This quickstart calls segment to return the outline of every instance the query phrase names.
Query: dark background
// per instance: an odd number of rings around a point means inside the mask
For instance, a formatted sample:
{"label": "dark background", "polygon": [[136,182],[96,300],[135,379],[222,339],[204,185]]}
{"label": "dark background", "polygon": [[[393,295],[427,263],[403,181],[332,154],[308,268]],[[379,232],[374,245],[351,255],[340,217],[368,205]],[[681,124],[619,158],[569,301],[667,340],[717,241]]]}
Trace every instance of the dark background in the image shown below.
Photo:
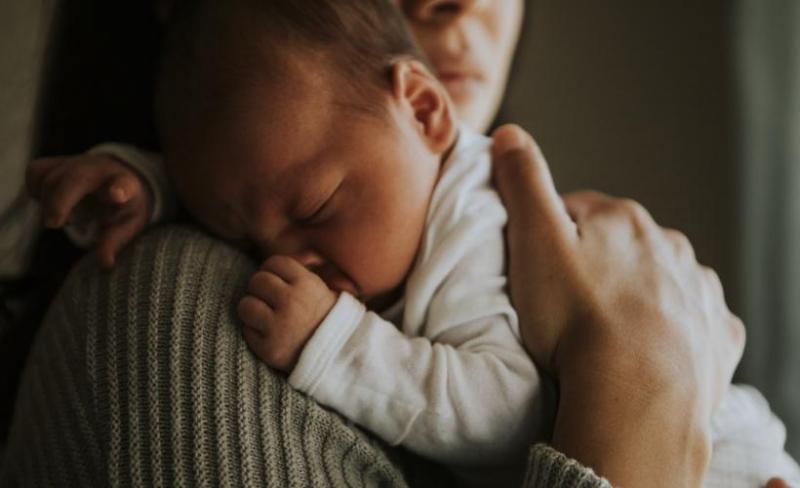
{"label": "dark background", "polygon": [[740,207],[735,143],[736,117],[732,44],[732,1],[706,0],[699,2],[643,2],[639,0],[619,0],[614,2],[538,0],[527,3],[526,25],[501,119],[519,123],[533,133],[548,159],[560,191],[589,188],[636,199],[649,209],[659,223],[685,232],[695,247],[699,261],[714,268],[721,276],[731,308],[739,312],[741,301],[739,257]]}

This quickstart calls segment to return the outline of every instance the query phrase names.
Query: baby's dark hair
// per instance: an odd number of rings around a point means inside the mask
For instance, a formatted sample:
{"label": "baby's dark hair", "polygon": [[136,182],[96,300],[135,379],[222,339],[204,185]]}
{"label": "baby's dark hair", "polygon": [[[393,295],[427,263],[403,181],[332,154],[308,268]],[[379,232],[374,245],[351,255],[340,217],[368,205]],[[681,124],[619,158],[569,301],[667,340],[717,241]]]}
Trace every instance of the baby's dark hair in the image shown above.
{"label": "baby's dark hair", "polygon": [[[173,8],[165,27],[156,111],[162,136],[165,126],[213,114],[229,100],[232,82],[243,76],[253,79],[268,79],[280,75],[282,56],[289,49],[315,53],[323,60],[321,68],[331,71],[346,90],[339,99],[343,104],[371,113],[381,113],[381,105],[374,95],[391,87],[390,70],[392,61],[407,56],[424,62],[424,57],[414,42],[399,10],[390,0],[179,0]],[[243,51],[236,64],[233,53]]]}

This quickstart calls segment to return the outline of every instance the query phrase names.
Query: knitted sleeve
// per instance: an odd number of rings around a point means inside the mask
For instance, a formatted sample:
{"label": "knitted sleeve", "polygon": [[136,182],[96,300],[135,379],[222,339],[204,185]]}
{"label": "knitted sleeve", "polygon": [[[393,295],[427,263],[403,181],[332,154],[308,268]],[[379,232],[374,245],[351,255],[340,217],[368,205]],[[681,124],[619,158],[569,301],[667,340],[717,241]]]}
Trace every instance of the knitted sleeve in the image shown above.
{"label": "knitted sleeve", "polygon": [[[75,268],[47,312],[23,374],[10,433],[0,463],[0,486],[349,486],[452,486],[452,478],[431,463],[390,448],[291,388],[283,375],[268,369],[246,349],[232,306],[256,265],[241,253],[195,230],[173,226],[152,230],[126,249],[111,273],[99,272],[90,255]],[[526,487],[608,487],[604,480],[550,448],[539,445],[531,449]]]}
{"label": "knitted sleeve", "polygon": [[112,273],[99,272],[90,255],[75,268],[47,313],[23,373],[11,429],[0,468],[0,486],[388,486],[419,486],[415,479],[431,480],[430,486],[441,486],[442,472],[421,461],[406,462],[405,455],[370,437],[289,386],[285,376],[266,367],[245,347],[234,306],[256,265],[240,252],[195,230],[171,225],[145,234],[123,253]]}
{"label": "knitted sleeve", "polygon": [[600,477],[589,468],[583,466],[575,460],[567,457],[562,453],[544,444],[537,444],[530,449],[527,472],[523,488],[611,488],[611,484],[604,478]]}

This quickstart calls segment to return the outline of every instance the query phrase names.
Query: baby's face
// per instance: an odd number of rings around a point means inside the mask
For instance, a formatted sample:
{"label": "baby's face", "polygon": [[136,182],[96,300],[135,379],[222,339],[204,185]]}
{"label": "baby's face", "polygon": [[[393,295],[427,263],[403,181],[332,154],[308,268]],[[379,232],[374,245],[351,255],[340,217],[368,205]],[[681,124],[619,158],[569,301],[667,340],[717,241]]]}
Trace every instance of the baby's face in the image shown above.
{"label": "baby's face", "polygon": [[246,86],[228,114],[195,132],[197,139],[173,146],[170,152],[172,174],[179,196],[196,219],[222,238],[254,244],[263,258],[277,253],[292,256],[321,276],[331,289],[350,292],[364,301],[379,299],[401,285],[413,264],[425,225],[429,201],[439,174],[441,154],[433,154],[424,141],[412,112],[386,96],[389,107],[387,116],[366,115],[336,103],[330,81],[323,76],[310,79],[307,75],[303,81],[296,79]]}

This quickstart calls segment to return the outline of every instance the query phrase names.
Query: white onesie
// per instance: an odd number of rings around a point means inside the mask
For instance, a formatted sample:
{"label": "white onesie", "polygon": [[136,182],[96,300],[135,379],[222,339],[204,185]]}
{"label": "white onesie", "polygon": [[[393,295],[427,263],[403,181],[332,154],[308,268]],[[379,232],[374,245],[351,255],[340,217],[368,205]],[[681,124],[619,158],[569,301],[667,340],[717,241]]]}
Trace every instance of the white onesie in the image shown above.
{"label": "white onesie", "polygon": [[[555,407],[553,391],[542,379],[520,343],[517,319],[506,292],[504,229],[508,215],[491,184],[490,139],[462,128],[455,148],[445,162],[429,208],[426,229],[401,301],[378,316],[349,294],[343,293],[308,343],[289,379],[290,384],[385,440],[445,464],[468,481],[484,482],[490,473],[493,486],[500,486],[497,472],[505,472],[504,482],[520,485],[528,445],[546,439]],[[756,389],[733,386],[714,419],[714,448],[706,486],[757,488],[776,474],[800,485],[800,470],[784,450],[785,430]],[[147,181],[165,182],[160,157],[125,145],[105,144],[92,151],[111,154],[141,172]],[[163,194],[164,184],[153,187],[156,208],[168,208],[169,195]]]}

